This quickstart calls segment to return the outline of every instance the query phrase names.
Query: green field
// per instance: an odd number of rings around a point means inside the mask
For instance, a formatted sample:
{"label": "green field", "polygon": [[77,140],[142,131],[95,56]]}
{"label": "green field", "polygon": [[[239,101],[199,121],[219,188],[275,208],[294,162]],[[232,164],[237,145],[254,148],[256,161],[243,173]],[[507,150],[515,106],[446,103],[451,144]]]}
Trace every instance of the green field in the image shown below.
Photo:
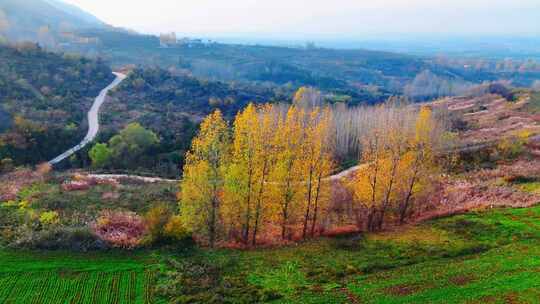
{"label": "green field", "polygon": [[0,256],[0,303],[120,303],[153,303],[150,285],[153,281],[155,272],[150,270],[145,262],[137,257],[117,256],[113,254],[78,254],[52,253],[42,254],[1,251]]}
{"label": "green field", "polygon": [[[369,235],[359,239],[355,237],[319,240],[285,248],[250,251],[201,251],[177,257],[179,261],[190,260],[198,265],[214,265],[215,278],[209,277],[221,285],[208,289],[185,288],[180,290],[201,302],[249,303],[256,299],[261,302],[284,303],[540,303],[540,207],[525,209],[499,209],[450,217],[433,221],[414,227],[400,228],[396,231]],[[196,277],[183,282],[200,284]],[[235,286],[235,293],[227,292],[226,286]],[[254,296],[252,286],[256,287],[258,294]],[[183,298],[187,304],[190,298]]]}
{"label": "green field", "polygon": [[[322,239],[284,248],[247,251],[190,249],[180,251],[140,252],[132,255],[116,253],[89,254],[0,252],[0,303],[156,303],[168,300],[180,303],[255,303],[259,302],[282,303],[540,303],[540,207],[524,209],[499,209],[450,217],[394,231],[363,236]],[[152,292],[156,284],[170,292],[158,297]],[[155,270],[159,268],[168,270],[161,275]],[[164,261],[172,259],[177,262],[171,264]]]}

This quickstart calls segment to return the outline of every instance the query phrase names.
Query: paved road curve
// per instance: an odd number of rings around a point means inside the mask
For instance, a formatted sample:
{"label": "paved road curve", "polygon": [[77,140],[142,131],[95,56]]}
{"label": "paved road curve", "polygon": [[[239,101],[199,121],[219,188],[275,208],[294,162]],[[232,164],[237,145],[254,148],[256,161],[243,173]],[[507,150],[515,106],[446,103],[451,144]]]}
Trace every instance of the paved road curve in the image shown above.
{"label": "paved road curve", "polygon": [[69,157],[81,149],[94,140],[99,130],[99,110],[101,106],[104,102],[107,95],[109,91],[119,85],[126,77],[126,75],[119,73],[113,73],[116,77],[114,81],[108,86],[100,92],[100,94],[96,97],[94,102],[88,114],[88,120],[89,128],[87,134],[83,140],[79,144],[60,155],[49,162],[50,165],[55,165]]}

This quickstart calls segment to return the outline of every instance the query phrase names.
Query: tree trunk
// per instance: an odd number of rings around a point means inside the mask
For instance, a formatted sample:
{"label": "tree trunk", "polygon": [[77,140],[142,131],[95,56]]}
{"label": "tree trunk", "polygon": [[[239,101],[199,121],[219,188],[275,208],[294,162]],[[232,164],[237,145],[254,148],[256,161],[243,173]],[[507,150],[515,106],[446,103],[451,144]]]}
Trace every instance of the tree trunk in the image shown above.
{"label": "tree trunk", "polygon": [[243,243],[247,245],[249,241],[250,226],[251,214],[251,196],[252,180],[253,170],[250,168],[249,176],[248,181],[248,191],[247,204],[246,209],[247,207],[246,213],[245,224],[243,234]]}
{"label": "tree trunk", "polygon": [[287,239],[286,238],[286,230],[287,230],[286,226],[288,223],[289,209],[289,205],[292,199],[290,191],[291,185],[291,176],[290,178],[293,162],[291,161],[288,166],[287,183],[285,194],[284,202],[282,210],[282,231],[281,235],[283,240]]}
{"label": "tree trunk", "polygon": [[372,232],[374,230],[373,228],[373,224],[374,220],[375,210],[372,210],[368,211],[367,227],[368,232]]}
{"label": "tree trunk", "polygon": [[314,212],[311,230],[311,236],[313,237],[314,235],[317,218],[318,212],[318,204],[320,191],[321,185],[322,176],[322,172],[321,171],[318,177],[318,182],[316,191],[315,200],[314,204],[315,204],[314,208]]}
{"label": "tree trunk", "polygon": [[421,155],[418,155],[415,160],[413,176],[410,182],[408,192],[406,198],[403,203],[400,209],[400,224],[403,224],[405,220],[407,211],[408,211],[410,203],[410,201],[413,195],[414,187],[417,181],[419,172],[420,170],[420,163],[422,158]]}
{"label": "tree trunk", "polygon": [[411,182],[406,198],[400,209],[400,224],[403,224],[405,220],[407,211],[408,211],[409,206],[413,193],[414,185],[416,182],[416,175]]}
{"label": "tree trunk", "polygon": [[310,166],[310,170],[309,174],[308,183],[307,203],[306,212],[304,217],[304,221],[302,238],[304,239],[306,238],[308,222],[309,218],[311,205],[312,189],[313,168],[313,166]]}
{"label": "tree trunk", "polygon": [[214,248],[215,244],[216,234],[216,220],[217,214],[216,216],[217,203],[215,198],[213,198],[212,201],[212,205],[210,218],[209,229],[209,244],[211,248]]}
{"label": "tree trunk", "polygon": [[258,231],[259,226],[259,222],[261,214],[261,210],[262,202],[264,191],[264,187],[266,179],[267,170],[268,164],[268,159],[265,159],[264,163],[263,168],[260,187],[258,196],[257,201],[256,211],[255,218],[255,222],[253,230],[252,246],[256,246],[256,239]]}
{"label": "tree trunk", "polygon": [[378,229],[381,230],[383,225],[385,215],[388,208],[390,204],[390,199],[396,178],[398,166],[401,158],[401,150],[398,146],[397,151],[398,152],[394,151],[394,156],[392,159],[392,163],[391,176],[387,191],[385,195],[385,200],[382,207],[381,214],[378,225]]}

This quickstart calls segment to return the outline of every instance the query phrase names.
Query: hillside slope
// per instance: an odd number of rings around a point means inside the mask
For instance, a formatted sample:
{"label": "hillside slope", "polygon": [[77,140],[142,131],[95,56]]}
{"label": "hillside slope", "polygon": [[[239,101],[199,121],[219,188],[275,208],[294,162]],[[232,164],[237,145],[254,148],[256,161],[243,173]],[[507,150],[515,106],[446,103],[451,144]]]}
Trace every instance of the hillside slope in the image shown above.
{"label": "hillside slope", "polygon": [[32,41],[47,40],[47,35],[54,37],[63,31],[68,31],[92,28],[106,28],[105,24],[97,18],[83,11],[76,7],[57,0],[0,0],[0,18],[3,18],[4,29],[0,28],[0,34],[11,40],[18,41],[28,40]]}
{"label": "hillside slope", "polygon": [[75,143],[86,131],[86,114],[95,96],[114,79],[110,69],[104,62],[46,52],[32,43],[16,47],[0,46],[0,116],[4,118],[0,127],[4,132],[0,134],[0,159],[11,158],[18,164],[30,164],[50,159]]}
{"label": "hillside slope", "polygon": [[60,0],[44,0],[49,4],[53,6],[59,10],[73,17],[78,18],[79,22],[83,22],[83,25],[89,24],[87,25],[94,27],[101,27],[105,26],[104,22],[99,19],[95,16],[85,11],[74,5],[69,4],[64,2]]}

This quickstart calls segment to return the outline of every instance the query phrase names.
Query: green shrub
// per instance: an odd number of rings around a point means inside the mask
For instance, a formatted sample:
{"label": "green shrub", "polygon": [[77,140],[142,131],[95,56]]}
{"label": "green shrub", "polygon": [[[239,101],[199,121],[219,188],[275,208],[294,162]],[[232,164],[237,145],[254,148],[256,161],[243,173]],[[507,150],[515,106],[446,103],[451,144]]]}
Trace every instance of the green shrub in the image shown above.
{"label": "green shrub", "polygon": [[0,161],[0,173],[8,173],[14,170],[15,167],[14,164],[13,160],[10,158],[5,158],[1,160]]}
{"label": "green shrub", "polygon": [[57,225],[60,221],[59,217],[58,212],[54,211],[47,211],[42,213],[41,212],[39,219],[40,223],[44,226],[50,226]]}
{"label": "green shrub", "polygon": [[172,241],[181,241],[191,237],[189,232],[182,221],[181,217],[179,215],[175,215],[170,217],[167,223],[164,228],[164,236]]}
{"label": "green shrub", "polygon": [[165,238],[165,227],[169,221],[172,215],[172,213],[166,204],[158,203],[151,208],[145,215],[144,217],[148,233],[148,242],[153,243],[159,243],[164,242]]}

